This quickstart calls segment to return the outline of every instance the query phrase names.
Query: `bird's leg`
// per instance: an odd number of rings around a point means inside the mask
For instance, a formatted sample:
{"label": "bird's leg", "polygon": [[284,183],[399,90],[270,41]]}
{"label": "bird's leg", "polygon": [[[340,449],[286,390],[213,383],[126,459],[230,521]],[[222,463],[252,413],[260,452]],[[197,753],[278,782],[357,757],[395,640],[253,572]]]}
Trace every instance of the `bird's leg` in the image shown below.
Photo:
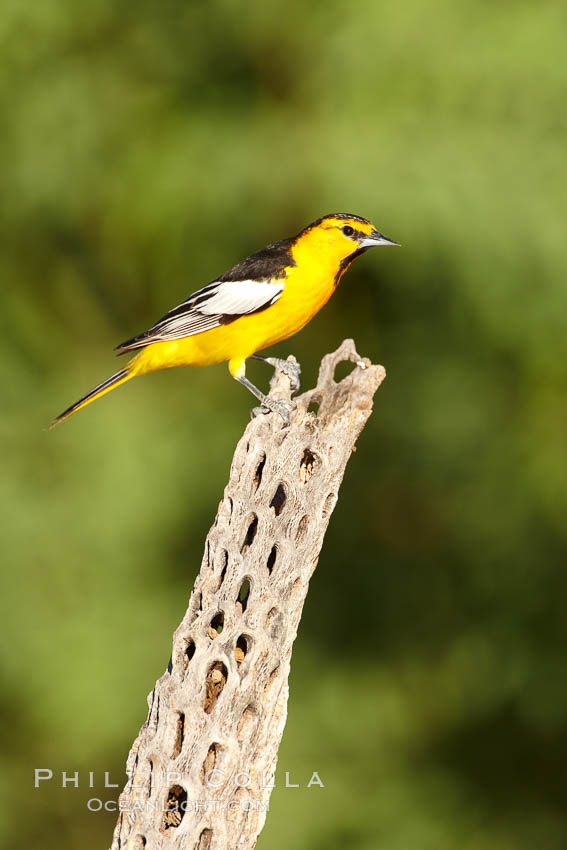
{"label": "bird's leg", "polygon": [[289,416],[290,410],[295,409],[295,402],[272,399],[265,394],[254,385],[250,380],[245,377],[245,360],[237,356],[229,361],[229,370],[232,376],[250,391],[262,403],[262,408],[256,409],[252,413],[265,413],[269,411],[275,412],[279,414],[287,425],[290,420]]}
{"label": "bird's leg", "polygon": [[301,372],[301,367],[299,363],[291,363],[288,361],[281,358],[271,357],[265,357],[254,353],[251,358],[265,362],[272,366],[274,369],[278,369],[289,377],[291,386],[291,391],[294,392],[298,391],[300,387],[300,381],[299,376]]}
{"label": "bird's leg", "polygon": [[262,406],[253,410],[252,413],[256,415],[261,413],[274,412],[278,413],[287,425],[290,421],[288,405],[293,409],[295,406],[293,402],[286,402],[269,398],[250,381],[244,376],[235,378],[260,401]]}

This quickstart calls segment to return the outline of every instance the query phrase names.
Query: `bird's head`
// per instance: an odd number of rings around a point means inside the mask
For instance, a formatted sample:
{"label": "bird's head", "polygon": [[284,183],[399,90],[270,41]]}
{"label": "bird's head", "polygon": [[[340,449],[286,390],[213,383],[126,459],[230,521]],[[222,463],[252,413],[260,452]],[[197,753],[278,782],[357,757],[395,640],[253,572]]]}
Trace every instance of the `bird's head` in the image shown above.
{"label": "bird's head", "polygon": [[328,256],[332,256],[335,261],[339,263],[349,264],[358,256],[370,248],[386,245],[396,246],[400,244],[383,235],[370,221],[355,215],[338,213],[324,216],[306,227],[298,236],[298,240],[309,244],[313,248],[317,248]]}

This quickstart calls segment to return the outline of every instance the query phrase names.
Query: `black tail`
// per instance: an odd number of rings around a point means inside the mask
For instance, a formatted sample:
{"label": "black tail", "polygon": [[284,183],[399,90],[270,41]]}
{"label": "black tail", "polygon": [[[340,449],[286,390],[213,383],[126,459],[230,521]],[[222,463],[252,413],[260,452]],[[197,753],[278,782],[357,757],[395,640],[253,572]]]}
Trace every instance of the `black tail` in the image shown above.
{"label": "black tail", "polygon": [[48,428],[51,429],[74,414],[97,398],[105,394],[120,384],[124,382],[133,376],[127,369],[123,369],[113,375],[97,386],[68,408],[55,419]]}

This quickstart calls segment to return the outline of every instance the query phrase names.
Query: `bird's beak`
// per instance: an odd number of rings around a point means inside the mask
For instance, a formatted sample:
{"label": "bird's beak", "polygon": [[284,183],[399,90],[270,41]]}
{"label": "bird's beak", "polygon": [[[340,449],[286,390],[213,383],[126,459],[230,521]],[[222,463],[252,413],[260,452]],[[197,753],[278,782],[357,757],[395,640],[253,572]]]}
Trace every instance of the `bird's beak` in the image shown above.
{"label": "bird's beak", "polygon": [[393,241],[374,229],[369,235],[363,237],[359,242],[360,247],[366,248],[385,245],[396,246],[400,247],[400,243]]}

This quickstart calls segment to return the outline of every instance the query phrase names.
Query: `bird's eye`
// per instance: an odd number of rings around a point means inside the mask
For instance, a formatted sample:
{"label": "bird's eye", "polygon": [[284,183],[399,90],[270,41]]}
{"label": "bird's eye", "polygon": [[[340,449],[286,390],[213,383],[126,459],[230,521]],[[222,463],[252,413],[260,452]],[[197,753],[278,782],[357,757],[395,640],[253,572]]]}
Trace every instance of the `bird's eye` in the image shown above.
{"label": "bird's eye", "polygon": [[353,227],[349,225],[345,225],[342,229],[343,234],[348,237],[352,237],[354,233],[354,229]]}

